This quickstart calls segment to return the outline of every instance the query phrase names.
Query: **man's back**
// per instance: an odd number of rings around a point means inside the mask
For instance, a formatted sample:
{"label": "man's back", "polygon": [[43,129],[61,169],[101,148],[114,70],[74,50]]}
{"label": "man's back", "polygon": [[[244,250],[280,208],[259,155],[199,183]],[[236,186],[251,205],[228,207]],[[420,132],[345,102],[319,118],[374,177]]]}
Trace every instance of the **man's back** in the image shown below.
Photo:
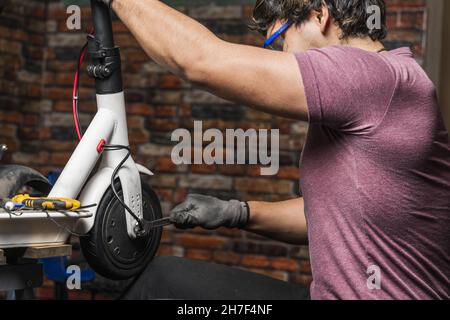
{"label": "man's back", "polygon": [[302,189],[305,200],[314,282],[312,286],[312,298],[372,299],[450,298],[450,141],[439,110],[433,85],[419,65],[415,62],[409,49],[404,48],[382,53],[371,53],[351,47],[334,46],[297,55],[305,86],[311,123],[307,142],[302,157]]}

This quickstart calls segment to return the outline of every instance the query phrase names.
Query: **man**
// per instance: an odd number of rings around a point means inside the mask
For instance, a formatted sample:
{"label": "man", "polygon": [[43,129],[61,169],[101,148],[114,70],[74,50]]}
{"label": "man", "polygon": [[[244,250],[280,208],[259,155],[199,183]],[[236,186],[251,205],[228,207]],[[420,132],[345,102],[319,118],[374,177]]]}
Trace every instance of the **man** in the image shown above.
{"label": "man", "polygon": [[[301,162],[303,198],[278,203],[223,201],[212,197],[193,195],[172,211],[172,220],[181,228],[199,227],[214,229],[222,226],[237,227],[288,243],[305,244],[309,241],[313,280],[310,296],[314,299],[450,299],[450,142],[440,114],[434,86],[414,59],[408,47],[386,52],[381,40],[386,36],[385,2],[381,0],[258,0],[254,12],[255,28],[267,36],[266,47],[281,41],[283,50],[277,51],[228,43],[221,40],[197,22],[156,0],[102,0],[112,7],[151,58],[177,75],[200,86],[221,97],[272,114],[311,123]],[[223,266],[173,258],[161,258],[154,261],[129,292],[127,298],[304,298],[304,292],[298,287]],[[381,11],[381,28],[368,28],[368,22],[374,5]]]}

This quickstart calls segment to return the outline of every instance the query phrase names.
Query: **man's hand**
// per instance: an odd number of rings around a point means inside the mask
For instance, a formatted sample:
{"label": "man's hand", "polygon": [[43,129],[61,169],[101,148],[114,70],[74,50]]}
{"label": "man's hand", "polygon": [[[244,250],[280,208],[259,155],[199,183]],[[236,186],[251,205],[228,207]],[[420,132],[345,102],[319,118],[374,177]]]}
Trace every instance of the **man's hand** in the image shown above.
{"label": "man's hand", "polygon": [[224,201],[213,197],[194,194],[188,196],[186,201],[174,208],[171,213],[172,222],[179,228],[185,229],[199,227],[212,230],[220,227],[237,228],[244,228],[247,224],[249,220],[249,209],[247,204],[236,200]]}

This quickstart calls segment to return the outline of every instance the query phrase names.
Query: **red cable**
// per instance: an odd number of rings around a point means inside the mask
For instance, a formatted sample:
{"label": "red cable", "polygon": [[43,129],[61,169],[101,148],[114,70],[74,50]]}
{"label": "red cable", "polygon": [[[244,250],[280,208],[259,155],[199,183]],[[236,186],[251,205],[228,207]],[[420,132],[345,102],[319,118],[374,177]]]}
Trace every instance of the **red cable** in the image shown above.
{"label": "red cable", "polygon": [[[72,104],[74,120],[76,130],[78,138],[81,142],[82,136],[81,131],[79,125],[79,120],[77,114],[77,101],[79,98],[78,96],[79,92],[77,92],[79,79],[79,68],[77,68],[77,69],[74,80],[73,91],[73,97]],[[88,47],[84,47],[80,55],[79,64],[79,66],[81,66],[83,62],[87,48]]]}

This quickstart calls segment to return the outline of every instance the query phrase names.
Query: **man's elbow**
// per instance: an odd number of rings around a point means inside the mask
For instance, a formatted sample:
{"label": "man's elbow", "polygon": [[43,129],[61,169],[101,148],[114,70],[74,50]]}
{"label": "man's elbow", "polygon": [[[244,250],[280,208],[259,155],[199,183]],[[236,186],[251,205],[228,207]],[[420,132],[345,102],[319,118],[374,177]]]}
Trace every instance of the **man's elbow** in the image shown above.
{"label": "man's elbow", "polygon": [[193,52],[191,52],[182,56],[179,62],[180,68],[180,75],[184,80],[202,86],[208,86],[209,82],[213,79],[214,68],[218,60],[218,56],[217,52],[221,51],[220,42],[212,41],[202,46]]}
{"label": "man's elbow", "polygon": [[201,58],[193,58],[195,59],[190,59],[184,62],[179,75],[182,79],[191,83],[201,86],[207,83],[208,76],[205,59]]}

